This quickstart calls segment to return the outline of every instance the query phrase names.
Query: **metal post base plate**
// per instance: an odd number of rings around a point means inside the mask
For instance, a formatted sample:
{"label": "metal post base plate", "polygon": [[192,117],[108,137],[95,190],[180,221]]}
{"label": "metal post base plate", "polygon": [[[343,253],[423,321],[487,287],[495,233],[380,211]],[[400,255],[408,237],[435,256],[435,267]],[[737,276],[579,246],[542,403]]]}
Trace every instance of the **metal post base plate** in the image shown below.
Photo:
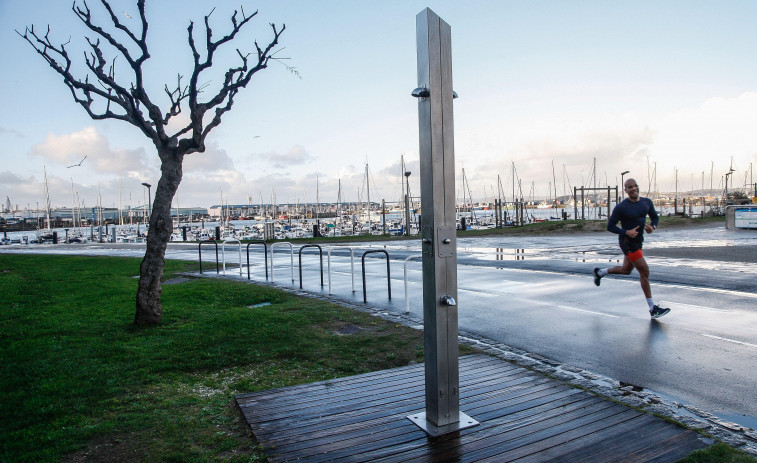
{"label": "metal post base plate", "polygon": [[410,420],[424,431],[431,437],[439,436],[454,432],[471,427],[477,426],[479,422],[462,412],[459,412],[459,420],[456,422],[441,426],[434,425],[434,424],[427,420],[425,411],[420,411],[420,412],[412,414],[406,417]]}

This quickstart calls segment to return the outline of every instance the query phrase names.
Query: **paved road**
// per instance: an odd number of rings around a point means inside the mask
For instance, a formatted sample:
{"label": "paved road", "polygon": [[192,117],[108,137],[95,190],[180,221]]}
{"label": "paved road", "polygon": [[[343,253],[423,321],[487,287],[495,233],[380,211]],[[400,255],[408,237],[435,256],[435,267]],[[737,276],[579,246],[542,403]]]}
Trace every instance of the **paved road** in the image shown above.
{"label": "paved road", "polygon": [[[644,251],[649,263],[655,300],[672,309],[671,315],[651,322],[637,276],[603,278],[600,288],[594,286],[591,276],[592,268],[614,265],[622,259],[614,236],[608,233],[589,233],[539,237],[508,237],[464,238],[458,240],[459,325],[462,329],[508,345],[650,390],[668,399],[700,408],[724,419],[757,429],[757,403],[754,399],[757,380],[757,254],[757,231],[726,230],[721,224],[688,229],[658,230],[647,238]],[[416,241],[361,244],[355,247],[355,294],[351,289],[349,253],[344,249],[331,253],[332,293],[341,298],[362,301],[360,254],[367,249],[386,249],[391,256],[392,300],[387,300],[386,265],[377,253],[366,261],[368,302],[387,311],[405,312],[403,264],[408,256],[420,256],[420,243]],[[27,252],[73,252],[90,254],[142,256],[143,248],[135,245],[49,246],[29,247]],[[288,247],[277,245],[273,278],[278,285],[299,286],[296,248],[293,273]],[[419,258],[407,262],[409,307],[413,315],[422,319],[422,284]],[[328,285],[320,287],[317,251],[310,249],[303,254],[303,287],[315,293],[328,293]],[[168,258],[197,259],[197,244],[170,244]],[[251,247],[252,278],[265,281],[261,247]],[[227,275],[239,277],[238,252],[226,245]],[[203,262],[212,262],[213,254],[210,249],[203,252]],[[324,250],[324,268],[328,268],[327,254]]]}
{"label": "paved road", "polygon": [[[534,353],[649,390],[670,400],[691,405],[730,421],[757,429],[757,403],[754,399],[757,380],[757,239],[757,232],[726,230],[722,226],[664,231],[649,236],[645,247],[652,272],[653,291],[657,302],[672,309],[670,316],[652,322],[636,275],[604,278],[599,288],[594,286],[590,270],[618,264],[622,259],[613,234],[595,233],[551,237],[471,238],[458,240],[459,321],[461,329]],[[374,243],[374,248],[386,249],[392,257],[392,301],[388,301],[384,262],[372,258],[367,265],[368,302],[391,311],[404,311],[403,262],[407,256],[420,254],[418,242],[388,244]],[[356,259],[356,295],[350,293],[348,258],[332,262],[332,292],[339,297],[361,299],[360,260]],[[408,263],[410,313],[422,319],[422,293],[420,261],[416,258]],[[320,292],[318,274],[304,271],[304,289]],[[276,257],[277,278],[284,278],[285,257]],[[302,266],[315,270],[318,257],[305,255]],[[299,281],[295,255],[295,279]]]}

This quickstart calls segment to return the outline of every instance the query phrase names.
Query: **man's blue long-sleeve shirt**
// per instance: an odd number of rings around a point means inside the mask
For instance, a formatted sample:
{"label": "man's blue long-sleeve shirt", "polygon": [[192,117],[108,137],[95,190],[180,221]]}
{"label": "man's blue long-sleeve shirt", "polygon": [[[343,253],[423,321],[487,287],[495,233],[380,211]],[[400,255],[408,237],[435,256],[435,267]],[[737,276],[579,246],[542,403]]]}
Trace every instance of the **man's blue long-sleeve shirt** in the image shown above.
{"label": "man's blue long-sleeve shirt", "polygon": [[[643,240],[643,236],[647,214],[650,218],[652,227],[656,227],[659,221],[659,217],[650,198],[640,197],[638,201],[634,202],[627,198],[615,206],[608,220],[607,230],[618,235],[624,236],[626,231],[638,227],[639,234],[636,239]],[[616,225],[620,221],[620,228]]]}

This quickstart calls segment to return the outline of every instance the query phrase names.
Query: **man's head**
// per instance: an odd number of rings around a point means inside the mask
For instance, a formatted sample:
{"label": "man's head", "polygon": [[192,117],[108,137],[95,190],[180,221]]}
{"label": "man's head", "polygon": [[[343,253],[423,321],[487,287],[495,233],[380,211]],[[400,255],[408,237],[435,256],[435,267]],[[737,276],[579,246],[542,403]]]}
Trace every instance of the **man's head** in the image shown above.
{"label": "man's head", "polygon": [[628,196],[630,200],[635,202],[639,200],[639,188],[637,183],[635,179],[630,178],[625,181],[624,185],[625,191]]}

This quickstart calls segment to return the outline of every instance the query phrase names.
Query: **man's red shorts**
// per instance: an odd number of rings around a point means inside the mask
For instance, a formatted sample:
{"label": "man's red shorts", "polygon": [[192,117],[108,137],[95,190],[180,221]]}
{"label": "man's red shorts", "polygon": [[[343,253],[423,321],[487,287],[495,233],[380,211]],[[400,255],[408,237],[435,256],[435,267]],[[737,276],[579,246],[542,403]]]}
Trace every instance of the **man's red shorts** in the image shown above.
{"label": "man's red shorts", "polygon": [[638,250],[631,252],[630,251],[627,255],[629,259],[629,261],[633,263],[634,262],[644,257],[641,249],[638,249]]}

